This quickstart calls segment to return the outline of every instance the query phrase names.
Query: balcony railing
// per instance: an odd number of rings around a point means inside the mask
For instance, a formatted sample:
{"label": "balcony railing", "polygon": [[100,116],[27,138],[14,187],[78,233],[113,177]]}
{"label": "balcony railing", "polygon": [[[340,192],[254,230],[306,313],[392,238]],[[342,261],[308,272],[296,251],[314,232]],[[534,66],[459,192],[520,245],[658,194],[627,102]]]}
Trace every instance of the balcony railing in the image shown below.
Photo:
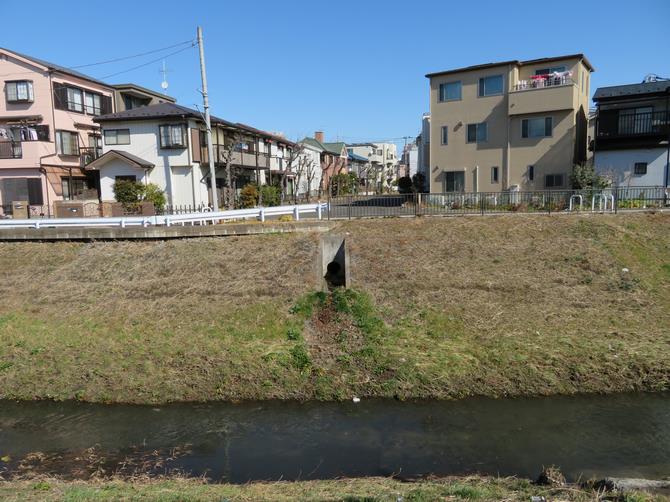
{"label": "balcony railing", "polygon": [[573,85],[575,83],[572,77],[568,76],[563,76],[555,77],[549,76],[545,78],[539,78],[520,80],[513,87],[513,91],[520,91],[544,88],[551,88],[561,86]]}
{"label": "balcony railing", "polygon": [[22,158],[22,146],[20,142],[8,141],[2,141],[0,144],[0,159],[18,159]]}
{"label": "balcony railing", "polygon": [[598,120],[598,126],[597,137],[600,138],[640,136],[668,135],[670,123],[670,112],[666,111],[635,113],[629,113],[601,111]]}
{"label": "balcony railing", "polygon": [[102,154],[102,147],[83,147],[79,148],[80,156],[80,165],[83,167],[100,157]]}

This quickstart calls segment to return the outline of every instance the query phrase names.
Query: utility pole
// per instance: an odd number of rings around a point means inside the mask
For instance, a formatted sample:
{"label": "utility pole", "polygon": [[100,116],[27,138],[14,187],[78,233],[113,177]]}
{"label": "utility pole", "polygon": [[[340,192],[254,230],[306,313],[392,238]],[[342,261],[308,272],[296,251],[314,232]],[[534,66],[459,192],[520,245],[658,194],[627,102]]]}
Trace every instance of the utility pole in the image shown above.
{"label": "utility pole", "polygon": [[201,27],[197,27],[197,41],[199,48],[200,67],[201,71],[202,89],[203,103],[205,118],[207,146],[208,152],[210,177],[211,181],[211,188],[213,209],[214,213],[219,211],[218,199],[216,191],[215,161],[214,156],[214,151],[212,143],[211,124],[208,95],[207,81],[205,64],[203,40]]}

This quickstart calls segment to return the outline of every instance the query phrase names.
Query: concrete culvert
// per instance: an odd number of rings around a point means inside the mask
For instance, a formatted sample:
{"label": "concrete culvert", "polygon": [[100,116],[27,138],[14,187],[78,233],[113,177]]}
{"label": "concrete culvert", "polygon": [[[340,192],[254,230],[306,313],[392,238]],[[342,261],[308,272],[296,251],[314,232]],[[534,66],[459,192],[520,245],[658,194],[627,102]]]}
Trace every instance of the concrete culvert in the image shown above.
{"label": "concrete culvert", "polygon": [[322,289],[326,290],[338,287],[347,287],[350,281],[345,241],[342,237],[334,235],[327,235],[322,237],[320,248],[320,256],[317,263],[317,273],[322,285]]}

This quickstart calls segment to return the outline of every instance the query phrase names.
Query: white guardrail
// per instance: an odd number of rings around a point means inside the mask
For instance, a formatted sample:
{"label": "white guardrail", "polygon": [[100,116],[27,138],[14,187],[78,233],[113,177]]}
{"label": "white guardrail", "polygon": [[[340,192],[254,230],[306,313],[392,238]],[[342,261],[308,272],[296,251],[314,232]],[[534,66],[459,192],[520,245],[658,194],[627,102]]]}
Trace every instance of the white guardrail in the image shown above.
{"label": "white guardrail", "polygon": [[47,228],[85,227],[89,228],[98,227],[133,227],[166,226],[194,224],[203,225],[220,221],[246,219],[254,218],[264,222],[267,217],[289,215],[299,221],[302,214],[316,213],[317,219],[322,219],[323,210],[328,208],[328,204],[320,202],[313,204],[305,204],[286,206],[262,207],[214,212],[210,211],[195,213],[155,216],[100,217],[86,218],[8,219],[0,219],[0,230],[4,228],[32,228],[36,229]]}

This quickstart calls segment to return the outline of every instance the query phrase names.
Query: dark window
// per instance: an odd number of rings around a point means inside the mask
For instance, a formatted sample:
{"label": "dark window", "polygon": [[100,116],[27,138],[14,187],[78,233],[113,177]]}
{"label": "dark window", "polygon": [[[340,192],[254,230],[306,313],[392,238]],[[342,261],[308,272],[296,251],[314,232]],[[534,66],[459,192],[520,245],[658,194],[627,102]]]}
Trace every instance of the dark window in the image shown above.
{"label": "dark window", "polygon": [[484,122],[477,124],[468,124],[467,129],[467,134],[466,143],[479,143],[487,141],[487,124]]}
{"label": "dark window", "polygon": [[465,173],[462,171],[448,171],[444,173],[445,175],[445,192],[462,192],[464,189],[464,185]]}
{"label": "dark window", "polygon": [[533,165],[529,165],[528,168],[528,177],[529,181],[533,181],[534,179],[534,167]]}
{"label": "dark window", "polygon": [[33,87],[33,81],[23,80],[21,81],[6,81],[5,85],[6,97],[7,103],[17,103],[34,102]]}
{"label": "dark window", "polygon": [[126,111],[148,105],[151,100],[147,98],[142,98],[126,94],[124,94],[123,98]]}
{"label": "dark window", "polygon": [[439,89],[439,101],[443,102],[446,101],[461,100],[461,92],[462,86],[460,81],[452,82],[440,84]]}
{"label": "dark window", "polygon": [[522,119],[522,138],[550,137],[552,135],[553,125],[553,121],[552,117],[538,117],[540,118]]}
{"label": "dark window", "polygon": [[80,199],[94,187],[89,187],[89,182],[86,178],[76,177],[63,177],[61,178],[63,193],[63,198],[66,200],[73,200]]}
{"label": "dark window", "polygon": [[184,148],[187,146],[186,129],[185,125],[181,124],[173,124],[171,125],[163,125],[159,126],[160,136],[160,144],[161,148]]}
{"label": "dark window", "polygon": [[503,75],[494,75],[496,76],[485,77],[479,79],[479,97],[503,94],[504,86],[503,79]]}
{"label": "dark window", "polygon": [[56,131],[56,143],[57,153],[62,155],[66,155],[79,156],[79,144],[78,142],[79,138],[77,132],[65,131]]}
{"label": "dark window", "polygon": [[27,200],[30,205],[43,205],[42,182],[41,178],[6,178],[0,181],[0,191],[2,194],[3,203],[9,204],[13,201],[22,201]]}
{"label": "dark window", "polygon": [[498,183],[499,179],[499,168],[496,166],[495,166],[491,168],[491,183]]}
{"label": "dark window", "polygon": [[645,162],[639,162],[634,164],[634,175],[646,175],[647,173],[647,168],[648,164]]}
{"label": "dark window", "polygon": [[443,145],[447,145],[448,143],[448,126],[442,126],[441,129],[441,144]]}
{"label": "dark window", "polygon": [[49,125],[31,125],[29,126],[15,126],[7,127],[5,130],[9,132],[10,138],[17,142],[40,141],[49,141]]}
{"label": "dark window", "polygon": [[105,129],[103,132],[105,140],[105,145],[125,145],[130,144],[130,138],[129,129]]}
{"label": "dark window", "polygon": [[563,187],[563,174],[550,174],[545,176],[545,187],[550,188]]}
{"label": "dark window", "polygon": [[554,73],[561,73],[566,71],[566,67],[564,66],[559,66],[555,67],[551,67],[547,68],[539,69],[535,71],[535,75],[544,75]]}

